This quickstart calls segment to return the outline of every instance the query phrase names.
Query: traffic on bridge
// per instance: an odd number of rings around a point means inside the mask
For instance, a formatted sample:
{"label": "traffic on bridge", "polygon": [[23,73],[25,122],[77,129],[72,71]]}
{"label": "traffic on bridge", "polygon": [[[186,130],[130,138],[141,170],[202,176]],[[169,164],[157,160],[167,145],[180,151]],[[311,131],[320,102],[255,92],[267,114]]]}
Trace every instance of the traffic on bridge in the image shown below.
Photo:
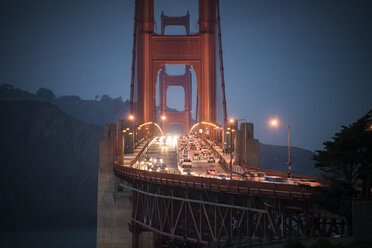
{"label": "traffic on bridge", "polygon": [[311,178],[289,178],[284,175],[280,176],[268,175],[268,172],[258,168],[254,169],[245,170],[241,173],[235,172],[230,172],[228,167],[218,158],[223,155],[219,154],[220,147],[214,142],[200,138],[200,137],[191,134],[182,136],[160,136],[154,138],[132,166],[137,169],[146,170],[150,172],[158,172],[203,177],[214,178],[226,180],[253,181],[267,183],[273,183],[297,185],[301,184],[313,187],[322,185],[317,179]]}
{"label": "traffic on bridge", "polygon": [[[168,16],[161,12],[161,33],[154,31],[154,0],[136,0],[135,4],[129,115],[105,126],[105,138],[100,144],[100,155],[97,218],[97,247],[151,247],[158,241],[158,247],[174,247],[176,240],[190,243],[206,245],[219,243],[221,239],[230,239],[237,236],[246,238],[251,244],[258,240],[276,240],[344,234],[346,229],[345,218],[330,212],[309,201],[313,188],[327,183],[321,178],[293,174],[290,147],[290,125],[273,119],[272,126],[284,125],[288,126],[288,173],[260,169],[259,141],[254,135],[254,125],[246,119],[228,118],[226,99],[219,0],[199,0],[198,32],[193,33],[190,29],[190,13],[183,16]],[[184,111],[170,111],[167,101],[168,87],[182,87],[184,91]],[[164,31],[167,26],[184,26],[185,35],[166,35]],[[169,65],[184,65],[185,72],[177,76],[166,72]],[[167,135],[170,125],[181,125],[184,134],[177,136]],[[143,245],[150,240],[152,244]]]}

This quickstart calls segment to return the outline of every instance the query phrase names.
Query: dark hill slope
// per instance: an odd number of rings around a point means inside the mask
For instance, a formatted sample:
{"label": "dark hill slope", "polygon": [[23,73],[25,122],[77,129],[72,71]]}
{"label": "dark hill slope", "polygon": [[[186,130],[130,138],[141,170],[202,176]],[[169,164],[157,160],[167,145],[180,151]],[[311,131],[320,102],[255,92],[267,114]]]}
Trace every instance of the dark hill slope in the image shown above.
{"label": "dark hill slope", "polygon": [[[27,100],[40,101],[44,101],[52,103],[60,109],[76,119],[89,123],[93,123],[98,125],[103,126],[107,123],[115,123],[118,118],[127,118],[129,111],[129,100],[123,101],[120,97],[116,98],[112,98],[107,95],[102,95],[100,100],[86,100],[82,99],[78,96],[71,95],[69,96],[61,96],[57,97],[51,90],[44,88],[40,88],[35,94],[27,91],[16,88],[14,86],[7,84],[0,84],[0,100],[5,101],[23,101]],[[178,111],[174,109],[168,108],[168,111]]]}
{"label": "dark hill slope", "polygon": [[[269,145],[260,143],[259,150],[260,148],[260,164],[261,168],[266,169],[278,171],[287,172],[288,168],[287,164],[288,158],[288,146]],[[291,147],[291,149],[292,173],[316,176],[319,176],[322,172],[314,167],[315,162],[310,158],[315,154],[311,151],[307,150],[296,147]]]}
{"label": "dark hill slope", "polygon": [[99,140],[103,138],[103,128],[93,124],[88,124],[74,119],[50,103],[46,102],[22,101],[0,101],[0,130],[1,134],[0,145],[1,149],[0,194],[0,209],[3,214],[0,223],[1,227],[19,227],[27,225],[70,225],[86,223],[95,220],[96,210],[96,195]]}

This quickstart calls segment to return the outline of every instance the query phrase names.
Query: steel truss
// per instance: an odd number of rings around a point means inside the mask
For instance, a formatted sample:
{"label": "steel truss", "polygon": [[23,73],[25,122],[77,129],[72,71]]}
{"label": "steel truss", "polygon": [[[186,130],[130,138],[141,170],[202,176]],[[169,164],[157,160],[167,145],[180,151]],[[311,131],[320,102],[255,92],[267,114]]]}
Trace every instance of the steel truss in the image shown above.
{"label": "steel truss", "polygon": [[[318,208],[305,199],[299,199],[281,198],[273,196],[264,196],[248,194],[235,194],[231,193],[180,187],[176,186],[164,185],[134,180],[125,181],[121,180],[120,186],[132,190],[132,202],[133,206],[132,221],[129,228],[133,234],[133,247],[138,247],[138,235],[143,231],[152,231],[170,239],[178,239],[201,244],[208,244],[208,242],[237,237],[244,237],[253,240],[257,239],[264,240],[283,239],[308,236],[308,237],[327,236],[334,234],[345,235],[345,224],[344,219]],[[234,218],[238,220],[234,229]]]}

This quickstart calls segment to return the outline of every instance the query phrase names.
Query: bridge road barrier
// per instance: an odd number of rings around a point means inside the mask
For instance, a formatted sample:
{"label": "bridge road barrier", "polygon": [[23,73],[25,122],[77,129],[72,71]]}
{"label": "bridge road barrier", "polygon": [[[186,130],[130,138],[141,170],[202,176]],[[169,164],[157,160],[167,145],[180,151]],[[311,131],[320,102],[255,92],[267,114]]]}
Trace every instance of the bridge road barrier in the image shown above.
{"label": "bridge road barrier", "polygon": [[148,149],[148,145],[154,140],[149,139],[138,153],[135,158],[131,161],[130,165],[133,166],[138,160],[146,149]]}
{"label": "bridge road barrier", "polygon": [[129,167],[125,167],[114,164],[113,170],[117,177],[126,180],[138,180],[152,183],[177,186],[180,187],[192,188],[206,190],[224,191],[226,192],[243,193],[259,195],[273,196],[293,198],[301,199],[309,197],[311,195],[311,191],[305,188],[294,185],[267,183],[248,181],[228,180],[224,180],[213,178],[199,177],[164,173],[160,172],[150,172],[145,170],[141,170]]}
{"label": "bridge road barrier", "polygon": [[[274,171],[250,166],[244,164],[240,166],[241,170],[235,170],[234,165],[233,168],[233,172],[239,175],[244,172],[242,171],[248,170],[265,172],[267,176],[277,176],[287,178],[288,174],[285,172]],[[329,183],[326,179],[320,177],[305,175],[295,174],[291,174],[292,179],[293,178],[304,179],[313,179],[317,180],[321,184],[325,185]],[[226,171],[230,173],[229,162],[227,162],[219,152],[213,147],[208,140],[205,140],[206,143],[208,143],[212,150],[223,163],[220,164],[225,170]]]}
{"label": "bridge road barrier", "polygon": [[[266,175],[271,176],[277,176],[287,178],[288,176],[289,175],[285,172],[282,172],[265,169],[258,168],[250,166],[243,164],[242,167],[244,170],[260,171],[266,173]],[[316,180],[323,185],[325,185],[329,184],[329,181],[324,178],[320,177],[305,175],[295,174],[291,173],[291,177],[293,178],[302,179],[314,179]]]}
{"label": "bridge road barrier", "polygon": [[[225,158],[221,155],[209,141],[203,138],[202,138],[204,142],[205,142],[208,144],[212,151],[216,158],[217,157],[219,160],[219,165],[226,171],[224,172],[230,173],[229,162],[227,162]],[[240,176],[243,171],[240,166],[233,166],[233,171],[231,172]]]}

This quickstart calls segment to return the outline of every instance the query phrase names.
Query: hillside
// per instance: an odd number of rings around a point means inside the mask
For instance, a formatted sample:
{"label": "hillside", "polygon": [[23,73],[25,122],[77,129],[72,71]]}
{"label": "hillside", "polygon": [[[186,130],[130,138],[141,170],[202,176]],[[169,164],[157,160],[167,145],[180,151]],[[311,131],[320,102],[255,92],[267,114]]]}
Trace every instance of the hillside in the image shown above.
{"label": "hillside", "polygon": [[103,128],[99,126],[82,122],[71,117],[50,103],[46,102],[26,101],[0,101],[0,113],[1,119],[0,123],[1,137],[0,141],[1,153],[0,196],[1,201],[0,208],[3,215],[0,221],[0,227],[5,228],[41,225],[70,225],[94,223],[96,218],[96,198],[99,142],[103,137]]}
{"label": "hillside", "polygon": [[[288,146],[269,145],[260,143],[259,147],[260,153],[260,164],[261,168],[266,169],[278,171],[287,172],[288,170],[287,162],[288,160]],[[315,162],[310,158],[315,154],[311,151],[307,150],[296,147],[291,147],[292,172],[296,174],[300,174],[316,176],[320,176],[321,172],[319,169],[314,168]]]}
{"label": "hillside", "polygon": [[2,84],[0,87],[0,100],[11,101],[22,101],[26,100],[43,101],[49,102],[61,109],[63,111],[75,118],[82,121],[103,126],[107,123],[113,123],[119,118],[125,117],[129,111],[129,101],[122,101],[121,97],[116,98],[112,98],[107,95],[102,95],[99,101],[97,96],[96,100],[86,100],[82,99],[78,96],[71,95],[67,96],[61,96],[57,97],[51,90],[45,88],[41,88],[34,94],[27,91],[16,88],[8,84]]}
{"label": "hillside", "polygon": [[[113,98],[107,95],[97,96],[95,100],[90,100],[82,99],[78,96],[71,95],[63,96],[56,96],[50,89],[40,88],[35,94],[15,87],[8,84],[0,84],[0,101],[21,101],[28,100],[49,102],[61,109],[63,111],[75,118],[82,121],[103,126],[107,123],[115,123],[118,118],[126,118],[129,112],[129,100],[123,101],[121,97]],[[168,111],[173,112],[177,110],[168,107]]]}

